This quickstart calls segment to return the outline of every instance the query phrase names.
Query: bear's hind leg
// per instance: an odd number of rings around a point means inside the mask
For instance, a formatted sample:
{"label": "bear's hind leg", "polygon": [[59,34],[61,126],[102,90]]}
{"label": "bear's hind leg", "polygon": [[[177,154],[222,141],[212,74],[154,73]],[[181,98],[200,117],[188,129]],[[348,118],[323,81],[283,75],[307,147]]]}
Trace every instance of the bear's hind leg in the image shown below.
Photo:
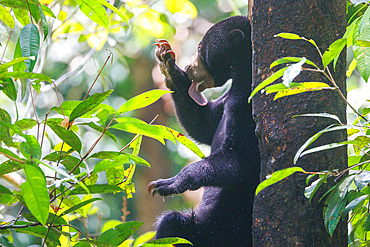
{"label": "bear's hind leg", "polygon": [[[160,216],[157,222],[156,228],[157,232],[156,237],[157,239],[161,238],[170,237],[178,237],[186,239],[192,242],[194,246],[198,246],[198,242],[200,238],[199,233],[199,227],[196,222],[195,216],[193,211],[184,213],[176,211],[165,212],[162,216]],[[191,246],[189,245],[181,244],[175,246]]]}

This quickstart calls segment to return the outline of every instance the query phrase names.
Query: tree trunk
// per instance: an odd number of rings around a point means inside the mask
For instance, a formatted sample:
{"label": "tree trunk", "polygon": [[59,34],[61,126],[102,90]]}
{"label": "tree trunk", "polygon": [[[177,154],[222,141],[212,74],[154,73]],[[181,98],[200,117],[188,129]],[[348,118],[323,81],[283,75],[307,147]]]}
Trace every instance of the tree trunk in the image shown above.
{"label": "tree trunk", "polygon": [[[280,38],[274,38],[274,35],[283,32],[291,32],[307,38],[314,39],[322,52],[333,42],[343,36],[346,23],[345,16],[346,0],[295,0],[289,1],[267,0],[254,0],[251,24],[252,28],[253,56],[253,88],[273,73],[269,68],[270,64],[276,59],[287,56],[306,57],[322,67],[320,57],[312,44],[299,40],[284,40]],[[261,181],[265,180],[266,176],[278,170],[293,166],[293,157],[297,151],[307,139],[333,122],[325,118],[305,117],[292,117],[296,115],[310,113],[329,113],[337,115],[344,124],[346,120],[346,105],[337,92],[328,90],[316,92],[310,92],[278,99],[273,101],[274,95],[269,95],[258,93],[253,100],[253,110],[256,123],[256,134],[259,140],[259,145],[261,156]],[[260,192],[254,203],[254,223],[253,227],[254,241],[254,246],[258,247],[285,246],[347,246],[347,223],[343,219],[338,225],[333,237],[329,236],[324,226],[322,209],[323,203],[318,204],[319,195],[315,197],[311,203],[304,197],[304,193],[306,175],[296,174]],[[347,165],[347,153],[345,147],[307,155],[300,159],[297,165],[308,171],[320,171],[334,169],[345,169]],[[346,95],[345,78],[345,54],[342,54],[337,64],[334,77],[342,92]],[[294,81],[307,82],[324,82],[331,84],[325,77],[318,73],[312,72],[303,72]],[[321,136],[316,145],[347,140],[345,131]],[[321,188],[321,194],[325,191]]]}

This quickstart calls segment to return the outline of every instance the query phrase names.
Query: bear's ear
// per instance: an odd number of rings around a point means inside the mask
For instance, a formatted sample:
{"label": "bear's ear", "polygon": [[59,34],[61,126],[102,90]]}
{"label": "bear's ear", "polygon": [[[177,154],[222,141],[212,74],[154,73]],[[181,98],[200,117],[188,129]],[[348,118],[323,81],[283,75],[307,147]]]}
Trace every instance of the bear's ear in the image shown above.
{"label": "bear's ear", "polygon": [[239,29],[235,29],[231,31],[227,34],[227,36],[228,42],[234,46],[236,46],[241,45],[244,41],[245,36],[243,32]]}

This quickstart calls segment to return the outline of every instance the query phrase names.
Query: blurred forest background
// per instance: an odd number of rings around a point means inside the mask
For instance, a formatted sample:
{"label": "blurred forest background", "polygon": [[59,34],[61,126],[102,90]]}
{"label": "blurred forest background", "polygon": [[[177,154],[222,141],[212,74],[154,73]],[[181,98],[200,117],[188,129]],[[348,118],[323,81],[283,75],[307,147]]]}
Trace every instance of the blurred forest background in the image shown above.
{"label": "blurred forest background", "polygon": [[[168,39],[176,54],[177,63],[183,69],[197,49],[197,45],[208,28],[218,21],[233,15],[248,14],[247,0],[213,0],[191,1],[187,0],[123,1],[107,1],[116,6],[128,21],[129,26],[117,15],[107,8],[110,24],[108,29],[91,21],[77,6],[78,1],[40,0],[39,2],[49,7],[57,18],[53,18],[45,11],[49,32],[40,46],[39,55],[33,72],[45,74],[54,79],[58,92],[58,98],[52,85],[42,85],[39,95],[34,95],[36,108],[40,118],[44,118],[49,109],[66,100],[81,100],[87,92],[111,52],[113,56],[106,65],[90,94],[115,89],[105,103],[116,108],[128,99],[145,91],[156,88],[165,89],[163,78],[154,57],[155,39]],[[142,233],[154,229],[155,218],[164,210],[194,207],[200,199],[201,191],[191,192],[169,198],[151,197],[147,191],[148,182],[161,178],[166,178],[175,174],[185,165],[196,160],[197,156],[180,144],[176,145],[168,141],[165,147],[156,140],[144,137],[140,155],[151,164],[151,168],[139,166],[135,172],[133,180],[136,192],[131,195],[125,193],[103,194],[104,201],[98,201],[93,203],[94,213],[87,219],[76,219],[89,232],[96,232],[104,225],[117,224],[122,221],[136,220],[145,223],[138,231]],[[149,123],[158,114],[155,123],[169,126],[178,131],[183,132],[176,119],[170,95],[164,95],[161,100],[146,108],[133,112],[134,116]],[[0,51],[3,63],[11,60],[22,27],[30,23],[28,11],[24,9],[13,9],[17,20],[13,30],[0,23]],[[129,142],[135,136],[112,130],[118,140],[118,146],[111,138],[104,136],[102,141],[98,144],[95,150],[116,150]],[[34,118],[30,93],[17,103],[18,114],[25,117]],[[18,117],[13,102],[0,91],[0,107],[6,109],[14,120]],[[98,138],[100,132],[80,128],[80,134],[83,138],[83,146],[88,147],[90,143]],[[2,207],[3,221],[8,221],[21,209],[19,204]],[[18,238],[13,239],[16,246],[27,246],[36,240],[17,233]],[[218,97],[225,89],[213,89],[205,93],[209,97]],[[0,182],[10,189],[13,185],[1,177]],[[24,178],[14,173],[12,179],[22,183]],[[201,146],[203,152],[207,154],[207,147]]]}

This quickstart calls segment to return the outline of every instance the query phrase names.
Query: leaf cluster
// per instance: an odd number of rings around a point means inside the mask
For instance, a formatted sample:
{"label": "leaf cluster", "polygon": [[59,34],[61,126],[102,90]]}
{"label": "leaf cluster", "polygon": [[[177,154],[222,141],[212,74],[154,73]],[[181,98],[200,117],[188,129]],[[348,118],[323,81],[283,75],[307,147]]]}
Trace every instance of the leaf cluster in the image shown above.
{"label": "leaf cluster", "polygon": [[[91,237],[74,225],[71,221],[96,213],[94,202],[102,200],[101,194],[125,192],[127,198],[131,198],[135,192],[134,174],[137,165],[150,166],[149,162],[139,156],[143,136],[154,138],[163,144],[167,141],[182,143],[200,157],[204,159],[204,155],[196,145],[182,134],[166,126],[146,122],[132,116],[131,112],[149,106],[171,91],[165,90],[151,90],[129,99],[116,109],[105,103],[114,90],[109,90],[88,95],[95,82],[91,86],[83,100],[61,102],[58,96],[58,87],[46,73],[40,73],[41,47],[47,44],[50,37],[57,39],[63,34],[71,34],[80,24],[66,21],[56,30],[50,30],[50,20],[64,21],[64,13],[62,9],[57,18],[48,6],[37,0],[2,0],[0,4],[1,21],[10,29],[8,43],[14,28],[22,27],[10,59],[6,59],[2,56],[0,62],[0,91],[14,103],[17,115],[14,117],[6,107],[0,107],[0,176],[7,178],[14,185],[8,186],[0,185],[0,203],[9,205],[21,204],[21,211],[9,221],[0,223],[0,246],[13,246],[13,233],[23,233],[41,238],[44,246],[174,246],[172,244],[191,243],[184,239],[172,238],[150,241],[154,235],[148,234],[140,236],[134,241],[131,236],[143,224],[139,222],[123,222],[107,227],[95,237]],[[128,21],[133,15],[128,9],[128,5],[114,6],[105,0],[67,1],[66,5],[78,4],[78,8],[95,26],[97,32],[114,33],[116,26],[128,28]],[[47,114],[40,114],[34,102],[34,94],[41,94],[44,87],[55,89],[59,104],[48,109]],[[194,19],[197,13],[191,2],[182,1],[183,11],[171,2],[166,3],[171,11],[179,12],[184,11]],[[101,139],[108,137],[116,143],[117,150],[94,151]],[[28,99],[33,105],[32,117],[26,117],[18,113],[18,106]],[[130,142],[121,148],[116,136],[118,131],[125,135],[135,134]],[[99,136],[96,140],[87,139],[82,130],[89,130],[97,132]],[[15,172],[23,178],[23,182],[17,183],[11,174]],[[153,18],[160,18],[159,12],[143,7],[156,14]],[[106,182],[97,182],[99,177],[106,178]],[[104,45],[106,38],[99,43]],[[89,37],[95,34],[85,34]],[[90,45],[96,48],[95,44]]]}

